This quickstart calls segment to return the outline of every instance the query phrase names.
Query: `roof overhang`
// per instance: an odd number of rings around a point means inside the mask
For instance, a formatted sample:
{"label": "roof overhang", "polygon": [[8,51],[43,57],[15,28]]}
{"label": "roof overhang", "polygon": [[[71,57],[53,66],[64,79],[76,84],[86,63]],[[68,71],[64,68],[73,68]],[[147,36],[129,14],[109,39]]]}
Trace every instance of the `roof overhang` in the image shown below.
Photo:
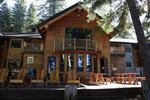
{"label": "roof overhang", "polygon": [[[77,9],[82,9],[80,8],[84,9],[85,8],[81,7],[82,2],[79,2],[66,9],[58,13],[44,21],[38,25],[37,24],[38,30],[42,33],[44,32],[40,31],[49,27],[48,26],[60,19],[63,18],[63,17]],[[96,15],[96,19],[102,19],[101,15],[100,17],[97,13],[95,13]]]}

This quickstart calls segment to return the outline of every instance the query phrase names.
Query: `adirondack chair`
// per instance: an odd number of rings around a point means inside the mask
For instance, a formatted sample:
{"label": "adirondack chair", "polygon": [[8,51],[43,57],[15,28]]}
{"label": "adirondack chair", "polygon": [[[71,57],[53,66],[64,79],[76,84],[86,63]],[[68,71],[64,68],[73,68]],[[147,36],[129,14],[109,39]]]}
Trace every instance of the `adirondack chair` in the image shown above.
{"label": "adirondack chair", "polygon": [[50,79],[48,79],[46,83],[48,84],[46,85],[51,84],[58,84],[58,87],[60,82],[59,77],[59,72],[55,70],[52,70],[50,74]]}
{"label": "adirondack chair", "polygon": [[33,84],[42,84],[44,87],[44,69],[42,68],[37,68],[36,71],[37,69],[36,76],[35,78],[31,78],[30,86]]}
{"label": "adirondack chair", "polygon": [[1,70],[0,68],[0,81],[2,88],[4,85],[5,80],[6,81],[8,73],[8,70],[6,68],[2,68]]}
{"label": "adirondack chair", "polygon": [[92,84],[97,84],[98,82],[98,76],[97,78],[95,73],[90,73],[90,78],[89,82]]}
{"label": "adirondack chair", "polygon": [[21,68],[19,71],[19,72],[16,77],[15,79],[10,78],[9,82],[9,86],[12,84],[19,84],[23,85],[23,81],[26,74],[26,69],[25,68]]}
{"label": "adirondack chair", "polygon": [[67,80],[67,84],[78,84],[79,86],[80,82],[80,77],[78,80],[76,76],[76,71],[74,70],[69,70],[68,73]]}

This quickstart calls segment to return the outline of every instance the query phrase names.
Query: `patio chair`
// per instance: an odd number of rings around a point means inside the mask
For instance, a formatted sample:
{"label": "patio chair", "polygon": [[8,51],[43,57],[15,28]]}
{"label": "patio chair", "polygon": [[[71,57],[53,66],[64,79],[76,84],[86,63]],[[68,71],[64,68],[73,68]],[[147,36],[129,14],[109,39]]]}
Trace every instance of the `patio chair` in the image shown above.
{"label": "patio chair", "polygon": [[44,85],[44,69],[42,68],[38,68],[36,69],[37,73],[36,71],[36,77],[35,78],[31,78],[30,86],[33,84],[42,84],[43,87]]}
{"label": "patio chair", "polygon": [[7,80],[8,70],[6,68],[2,68],[1,70],[0,68],[0,81],[2,88],[4,86],[4,82]]}
{"label": "patio chair", "polygon": [[128,81],[128,77],[124,75],[126,74],[124,73],[117,73],[115,78],[116,82],[120,84],[120,83],[124,84]]}
{"label": "patio chair", "polygon": [[25,68],[21,68],[16,76],[16,78],[14,78],[10,77],[9,83],[9,87],[11,84],[19,84],[23,85],[24,78],[26,74],[26,69]]}
{"label": "patio chair", "polygon": [[102,73],[98,73],[98,83],[101,84],[105,84],[105,81],[107,83],[105,80],[105,79]]}
{"label": "patio chair", "polygon": [[59,87],[60,78],[59,80],[59,72],[55,70],[52,70],[50,74],[50,79],[49,79],[46,81],[47,85],[50,84],[58,84]]}
{"label": "patio chair", "polygon": [[141,76],[136,76],[134,79],[134,84],[138,84],[138,82],[145,81],[146,79],[147,78],[143,76],[139,77]]}
{"label": "patio chair", "polygon": [[76,76],[76,71],[74,70],[69,70],[68,73],[67,80],[67,84],[76,84],[80,85],[80,77],[78,80]]}

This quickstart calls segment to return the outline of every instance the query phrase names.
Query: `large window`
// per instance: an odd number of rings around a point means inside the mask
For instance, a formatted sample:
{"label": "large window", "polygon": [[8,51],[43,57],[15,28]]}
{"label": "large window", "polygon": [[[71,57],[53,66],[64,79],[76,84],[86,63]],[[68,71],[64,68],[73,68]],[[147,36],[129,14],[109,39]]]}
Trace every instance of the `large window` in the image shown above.
{"label": "large window", "polygon": [[66,39],[75,39],[73,38],[80,39],[92,39],[92,34],[90,30],[88,29],[72,28],[68,28],[67,27],[66,32],[65,36],[66,34]]}
{"label": "large window", "polygon": [[77,57],[77,71],[79,72],[83,72],[83,54],[78,54]]}
{"label": "large window", "polygon": [[88,72],[92,72],[92,56],[90,54],[86,54],[86,63],[87,67],[86,65],[86,71]]}
{"label": "large window", "polygon": [[72,54],[68,54],[67,61],[67,70],[73,69],[74,61],[74,55]]}
{"label": "large window", "polygon": [[21,42],[23,41],[19,40],[12,40],[11,43],[11,48],[21,48]]}
{"label": "large window", "polygon": [[47,70],[49,74],[51,71],[56,69],[56,57],[54,56],[49,56],[48,59],[48,67]]}

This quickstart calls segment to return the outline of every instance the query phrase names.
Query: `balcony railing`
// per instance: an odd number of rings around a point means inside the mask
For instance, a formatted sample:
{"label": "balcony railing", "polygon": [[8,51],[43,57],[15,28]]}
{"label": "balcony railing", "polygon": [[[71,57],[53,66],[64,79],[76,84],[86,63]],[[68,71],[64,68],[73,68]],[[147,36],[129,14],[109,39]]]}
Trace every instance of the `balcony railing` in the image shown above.
{"label": "balcony railing", "polygon": [[43,47],[44,47],[43,43],[24,43],[24,51],[43,51]]}
{"label": "balcony railing", "polygon": [[123,47],[111,47],[111,54],[115,54],[118,55],[116,54],[120,55],[118,54],[124,55],[125,53],[125,48]]}
{"label": "balcony railing", "polygon": [[70,50],[95,50],[96,52],[97,48],[97,43],[94,41],[87,39],[67,39],[63,40],[54,40],[54,51]]}

